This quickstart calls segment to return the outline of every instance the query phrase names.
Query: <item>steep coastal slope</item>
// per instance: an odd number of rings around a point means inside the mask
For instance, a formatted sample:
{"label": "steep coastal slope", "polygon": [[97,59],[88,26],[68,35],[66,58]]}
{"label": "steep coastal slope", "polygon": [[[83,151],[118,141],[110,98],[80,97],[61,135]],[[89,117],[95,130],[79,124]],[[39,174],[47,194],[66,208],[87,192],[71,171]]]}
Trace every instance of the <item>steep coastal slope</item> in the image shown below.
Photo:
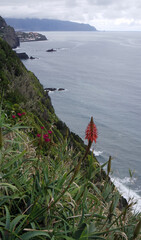
{"label": "steep coastal slope", "polygon": [[15,47],[19,46],[19,40],[17,36],[13,27],[7,25],[4,19],[0,16],[0,37],[4,39],[12,48],[17,48]]}
{"label": "steep coastal slope", "polygon": [[[75,134],[70,132],[65,123],[61,122],[56,115],[52,106],[50,98],[47,92],[43,88],[39,81],[32,72],[26,70],[24,66],[17,56],[15,52],[11,50],[7,43],[1,40],[0,41],[0,68],[1,66],[0,75],[0,87],[1,91],[4,91],[4,98],[5,108],[10,102],[11,108],[11,112],[15,107],[23,109],[34,115],[34,119],[36,118],[35,122],[39,123],[40,122],[45,125],[49,126],[50,124],[54,123],[55,126],[54,130],[62,139],[66,134],[70,135],[71,139],[75,142],[74,138]],[[82,140],[77,136],[76,148],[78,145],[81,149],[85,148]],[[2,94],[0,98],[1,99]]]}
{"label": "steep coastal slope", "polygon": [[[111,168],[111,158],[101,167],[93,155],[78,136],[70,132],[66,125],[58,119],[55,113],[49,96],[33,73],[27,70],[19,59],[16,54],[6,42],[0,39],[0,239],[33,239],[78,240],[99,239],[103,240],[126,239],[131,240],[140,239],[141,220],[139,215],[133,216],[129,210],[131,205],[127,204],[126,200],[122,198],[117,190],[110,180],[109,175]],[[107,174],[102,170],[107,164]],[[93,131],[93,124],[89,130]]]}

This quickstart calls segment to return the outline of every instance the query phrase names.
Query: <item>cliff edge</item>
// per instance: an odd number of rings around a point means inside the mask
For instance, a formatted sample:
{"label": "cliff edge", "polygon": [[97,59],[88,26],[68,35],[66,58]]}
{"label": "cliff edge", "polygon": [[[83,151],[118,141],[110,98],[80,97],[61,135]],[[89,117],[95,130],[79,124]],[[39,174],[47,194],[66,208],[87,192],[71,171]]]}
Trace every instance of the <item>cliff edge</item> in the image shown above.
{"label": "cliff edge", "polygon": [[13,48],[15,48],[19,46],[19,39],[16,34],[14,28],[6,24],[5,20],[0,16],[0,37],[4,40]]}

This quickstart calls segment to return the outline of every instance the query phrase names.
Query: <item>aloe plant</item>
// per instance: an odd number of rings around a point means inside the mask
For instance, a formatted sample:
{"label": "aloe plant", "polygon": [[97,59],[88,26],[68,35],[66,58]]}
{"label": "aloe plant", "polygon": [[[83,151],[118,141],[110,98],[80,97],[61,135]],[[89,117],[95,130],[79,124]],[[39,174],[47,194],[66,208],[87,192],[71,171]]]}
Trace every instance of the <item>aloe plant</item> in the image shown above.
{"label": "aloe plant", "polygon": [[[140,216],[134,216],[130,211],[130,205],[127,205],[121,212],[118,208],[120,195],[111,182],[108,175],[111,171],[111,158],[101,166],[95,157],[92,153],[88,155],[89,147],[83,157],[79,153],[75,154],[73,149],[67,139],[61,141],[56,144],[52,143],[51,148],[44,148],[48,151],[45,155],[43,149],[36,152],[37,145],[33,145],[34,141],[29,139],[28,135],[29,129],[18,124],[10,125],[3,117],[2,130],[2,134],[3,144],[0,150],[0,162],[1,166],[0,171],[0,235],[3,240],[32,239],[77,240],[102,239],[112,240],[121,239],[140,239]],[[107,164],[107,177],[102,176],[103,169]]]}

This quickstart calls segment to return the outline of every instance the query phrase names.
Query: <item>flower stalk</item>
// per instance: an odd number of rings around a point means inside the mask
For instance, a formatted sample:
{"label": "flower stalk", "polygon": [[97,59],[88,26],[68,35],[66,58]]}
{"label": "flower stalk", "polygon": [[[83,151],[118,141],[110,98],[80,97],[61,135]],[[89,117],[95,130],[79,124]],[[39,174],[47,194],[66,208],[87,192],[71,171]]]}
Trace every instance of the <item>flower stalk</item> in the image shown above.
{"label": "flower stalk", "polygon": [[96,126],[93,121],[93,117],[91,117],[91,120],[86,130],[86,134],[85,139],[88,139],[88,145],[86,149],[86,151],[82,159],[81,157],[80,159],[74,170],[74,173],[69,182],[67,186],[58,197],[55,201],[50,204],[47,209],[49,209],[55,205],[59,200],[66,192],[70,187],[71,184],[73,183],[74,179],[79,171],[81,166],[81,164],[86,158],[90,150],[91,146],[94,140],[96,144],[96,142],[97,136],[98,138],[97,130]]}

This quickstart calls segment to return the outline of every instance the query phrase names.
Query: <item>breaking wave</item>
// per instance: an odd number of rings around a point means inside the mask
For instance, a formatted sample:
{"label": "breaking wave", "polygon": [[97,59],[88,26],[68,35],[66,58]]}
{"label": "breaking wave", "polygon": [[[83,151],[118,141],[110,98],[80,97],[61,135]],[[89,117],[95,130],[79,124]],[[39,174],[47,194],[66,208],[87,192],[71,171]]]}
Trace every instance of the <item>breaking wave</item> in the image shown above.
{"label": "breaking wave", "polygon": [[130,188],[130,186],[127,186],[125,185],[130,183],[132,185],[136,180],[136,178],[132,178],[132,179],[128,177],[126,177],[123,179],[122,179],[115,177],[111,177],[111,179],[115,186],[116,186],[118,190],[125,199],[126,197],[126,200],[134,203],[132,208],[133,210],[133,212],[137,213],[141,212],[141,196],[137,194],[137,191]]}

